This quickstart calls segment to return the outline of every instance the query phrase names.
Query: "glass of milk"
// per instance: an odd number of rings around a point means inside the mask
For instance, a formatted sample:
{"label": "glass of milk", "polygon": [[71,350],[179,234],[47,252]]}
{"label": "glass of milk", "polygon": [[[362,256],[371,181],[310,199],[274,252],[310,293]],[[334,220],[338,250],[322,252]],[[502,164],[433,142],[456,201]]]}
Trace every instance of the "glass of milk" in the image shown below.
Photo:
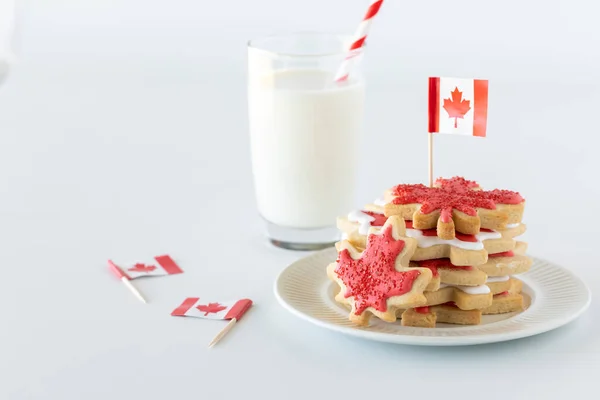
{"label": "glass of milk", "polygon": [[336,224],[336,217],[347,214],[354,204],[358,146],[362,130],[364,109],[365,87],[359,66],[363,50],[353,53],[351,73],[346,81],[336,82],[335,77],[346,57],[352,38],[320,33],[296,33],[266,37],[248,43],[248,89],[250,141],[255,194],[259,213],[266,222],[266,235],[275,246],[297,250],[315,250],[331,246],[340,239]]}

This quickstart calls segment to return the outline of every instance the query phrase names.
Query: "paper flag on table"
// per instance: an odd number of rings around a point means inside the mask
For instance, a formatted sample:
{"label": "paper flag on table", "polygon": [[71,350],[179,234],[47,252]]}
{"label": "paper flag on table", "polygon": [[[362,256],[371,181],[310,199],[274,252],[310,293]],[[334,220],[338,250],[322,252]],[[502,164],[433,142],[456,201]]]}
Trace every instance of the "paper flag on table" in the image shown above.
{"label": "paper flag on table", "polygon": [[204,302],[197,298],[186,298],[180,306],[175,309],[171,314],[173,316],[182,316],[202,318],[224,320],[229,320],[234,318],[238,321],[243,315],[252,305],[252,301],[249,299],[243,299],[235,301],[217,302]]}
{"label": "paper flag on table", "polygon": [[145,262],[137,262],[130,265],[118,266],[110,260],[108,261],[109,267],[120,278],[124,276],[130,279],[135,279],[148,276],[162,276],[182,273],[183,271],[173,260],[169,255],[163,255],[155,257],[153,261]]}
{"label": "paper flag on table", "polygon": [[488,80],[466,79],[446,77],[429,77],[429,133],[436,133],[468,135],[486,137],[487,112],[488,104]]}

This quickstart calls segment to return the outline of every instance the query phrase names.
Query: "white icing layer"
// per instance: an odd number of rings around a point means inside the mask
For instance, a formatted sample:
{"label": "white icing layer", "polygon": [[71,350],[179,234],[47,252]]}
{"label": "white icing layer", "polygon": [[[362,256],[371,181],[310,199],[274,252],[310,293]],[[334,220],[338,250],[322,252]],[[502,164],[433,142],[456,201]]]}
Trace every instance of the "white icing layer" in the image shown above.
{"label": "white icing layer", "polygon": [[473,286],[453,285],[443,284],[444,283],[440,284],[440,289],[442,289],[448,287],[453,287],[458,289],[468,294],[476,295],[487,294],[491,292],[489,287],[485,285]]}
{"label": "white icing layer", "polygon": [[[500,233],[495,231],[491,232],[481,232],[474,237],[478,240],[475,242],[470,242],[458,240],[457,238],[449,240],[442,239],[436,236],[424,236],[421,230],[413,229],[406,229],[406,236],[417,239],[418,247],[425,248],[430,247],[435,245],[446,244],[459,248],[467,250],[480,250],[484,249],[483,240],[498,239],[502,237]],[[349,213],[347,217],[350,222],[355,222],[359,224],[358,231],[360,235],[368,235],[371,226],[371,222],[375,221],[375,218],[359,210],[356,210]],[[375,204],[381,199],[376,199],[374,203]]]}
{"label": "white icing layer", "polygon": [[519,223],[515,223],[511,224],[507,224],[506,226],[506,229],[510,229],[518,227],[521,224]]}
{"label": "white icing layer", "polygon": [[510,278],[510,276],[500,276],[498,277],[487,277],[486,283],[505,282],[509,280]]}
{"label": "white icing layer", "polygon": [[475,235],[478,240],[481,241],[493,239],[499,239],[502,237],[501,233],[496,231],[490,232],[484,232],[480,231],[477,235]]}
{"label": "white icing layer", "polygon": [[375,218],[358,210],[356,210],[349,213],[347,217],[349,221],[359,223],[359,227],[358,232],[362,235],[368,235],[371,226],[371,222],[375,221]]}
{"label": "white icing layer", "polygon": [[387,204],[383,198],[378,198],[374,200],[373,204],[383,207],[384,206]]}
{"label": "white icing layer", "polygon": [[406,229],[406,235],[413,238],[417,239],[418,247],[425,248],[430,247],[435,245],[446,244],[459,248],[467,250],[480,250],[485,249],[482,242],[478,237],[478,241],[472,242],[461,241],[455,238],[455,239],[448,240],[442,239],[437,236],[425,236],[420,230],[414,229]]}

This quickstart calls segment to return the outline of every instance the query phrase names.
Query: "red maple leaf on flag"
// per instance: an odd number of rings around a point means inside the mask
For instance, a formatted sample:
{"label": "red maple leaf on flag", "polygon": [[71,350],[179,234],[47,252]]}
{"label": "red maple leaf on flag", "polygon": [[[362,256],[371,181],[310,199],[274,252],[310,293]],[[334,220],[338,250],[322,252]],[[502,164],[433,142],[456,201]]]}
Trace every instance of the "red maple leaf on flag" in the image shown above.
{"label": "red maple leaf on flag", "polygon": [[462,92],[459,91],[457,87],[455,87],[455,90],[451,92],[451,99],[444,99],[444,103],[443,107],[448,113],[450,118],[454,118],[455,120],[454,128],[457,128],[457,119],[459,118],[463,119],[466,113],[471,109],[469,100],[462,99]]}
{"label": "red maple leaf on flag", "polygon": [[210,303],[207,305],[200,305],[196,307],[199,311],[204,312],[205,312],[204,316],[206,316],[210,313],[217,313],[221,311],[226,309],[228,307],[220,305],[217,301],[217,303]]}
{"label": "red maple leaf on flag", "polygon": [[157,267],[153,265],[146,265],[142,263],[136,263],[133,267],[129,268],[128,271],[139,272],[149,272],[154,271]]}

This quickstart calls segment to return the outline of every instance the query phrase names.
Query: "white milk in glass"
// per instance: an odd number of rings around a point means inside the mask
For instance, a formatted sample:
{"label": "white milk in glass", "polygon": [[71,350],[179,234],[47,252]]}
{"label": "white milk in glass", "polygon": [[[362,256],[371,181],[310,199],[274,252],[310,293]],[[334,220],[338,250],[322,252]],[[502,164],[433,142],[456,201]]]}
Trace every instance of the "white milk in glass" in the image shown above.
{"label": "white milk in glass", "polygon": [[350,79],[342,84],[335,83],[333,72],[313,69],[291,69],[274,72],[251,82],[249,86],[249,117],[255,189],[259,212],[267,221],[280,226],[298,228],[319,228],[335,225],[335,217],[347,214],[353,207],[357,162],[358,140],[362,128],[364,104],[364,82]]}

